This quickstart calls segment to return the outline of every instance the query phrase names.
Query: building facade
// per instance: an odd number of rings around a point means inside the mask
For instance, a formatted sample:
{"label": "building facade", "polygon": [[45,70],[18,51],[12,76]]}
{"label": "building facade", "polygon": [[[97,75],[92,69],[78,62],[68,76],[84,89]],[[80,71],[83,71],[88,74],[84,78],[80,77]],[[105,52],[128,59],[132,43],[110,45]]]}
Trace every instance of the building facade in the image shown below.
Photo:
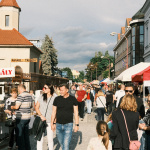
{"label": "building facade", "polygon": [[150,62],[150,0],[146,0],[146,1],[142,9],[142,11],[144,14],[144,40],[145,38],[144,45],[144,54],[143,59],[144,57],[144,62]]}
{"label": "building facade", "polygon": [[121,29],[121,33],[118,34],[117,44],[113,50],[114,51],[115,63],[115,78],[125,70],[132,66],[133,66],[141,62],[144,62],[144,57],[143,59],[144,51],[144,14],[140,11],[143,9],[141,9],[131,18],[126,19],[126,23],[124,28],[123,26]]}

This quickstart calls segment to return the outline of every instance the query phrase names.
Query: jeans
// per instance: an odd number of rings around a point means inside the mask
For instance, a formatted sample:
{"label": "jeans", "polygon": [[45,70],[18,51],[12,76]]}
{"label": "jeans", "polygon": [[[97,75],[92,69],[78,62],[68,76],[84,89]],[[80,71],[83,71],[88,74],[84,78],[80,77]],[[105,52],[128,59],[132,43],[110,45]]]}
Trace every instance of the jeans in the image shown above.
{"label": "jeans", "polygon": [[84,110],[85,102],[83,100],[82,102],[78,102],[79,115],[81,119],[82,117],[83,119],[84,114]]}
{"label": "jeans", "polygon": [[[49,150],[53,150],[53,130],[52,132],[50,123],[46,123],[48,124],[47,131],[48,145]],[[44,133],[41,139],[41,141],[37,141],[37,150],[42,150],[43,148],[43,139]]]}
{"label": "jeans", "polygon": [[98,120],[104,120],[104,118],[105,108],[97,108]]}
{"label": "jeans", "polygon": [[69,146],[71,139],[72,135],[73,123],[62,124],[56,123],[56,135],[61,146],[62,150],[69,150]]}
{"label": "jeans", "polygon": [[115,104],[111,102],[107,102],[106,104],[107,106],[108,114],[111,114],[112,112],[115,108]]}
{"label": "jeans", "polygon": [[[16,134],[15,136],[16,132],[16,123],[14,123],[14,126],[10,127],[9,128],[9,147],[13,147],[14,144],[16,140]],[[17,147],[17,142],[16,145]],[[15,133],[14,134],[14,132],[15,132]]]}
{"label": "jeans", "polygon": [[16,130],[16,134],[17,132],[16,137],[17,135],[18,150],[31,150],[29,138],[29,125],[30,119],[26,120],[16,119],[16,127],[17,125]]}
{"label": "jeans", "polygon": [[91,104],[91,100],[86,100],[87,109],[87,113],[91,113],[91,107],[92,109]]}

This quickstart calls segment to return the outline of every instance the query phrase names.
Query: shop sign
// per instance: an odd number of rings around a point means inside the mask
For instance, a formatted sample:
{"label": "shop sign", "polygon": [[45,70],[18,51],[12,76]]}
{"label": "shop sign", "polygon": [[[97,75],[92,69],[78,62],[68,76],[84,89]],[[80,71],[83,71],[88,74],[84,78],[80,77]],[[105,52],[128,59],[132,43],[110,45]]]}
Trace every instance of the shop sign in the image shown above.
{"label": "shop sign", "polygon": [[13,67],[9,68],[0,68],[0,78],[11,77],[15,77],[15,68]]}
{"label": "shop sign", "polygon": [[33,58],[31,59],[11,59],[11,62],[37,62],[37,58]]}

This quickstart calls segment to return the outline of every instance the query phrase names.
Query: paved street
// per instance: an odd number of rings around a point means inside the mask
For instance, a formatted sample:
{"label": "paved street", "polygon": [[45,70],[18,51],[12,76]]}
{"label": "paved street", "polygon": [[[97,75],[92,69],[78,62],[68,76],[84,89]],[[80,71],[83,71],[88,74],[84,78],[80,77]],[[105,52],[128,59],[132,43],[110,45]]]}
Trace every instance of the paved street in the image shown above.
{"label": "paved street", "polygon": [[[93,137],[97,136],[96,131],[96,124],[97,122],[95,118],[96,117],[96,113],[93,112],[92,114],[86,114],[84,118],[84,121],[80,121],[79,124],[80,122],[80,127],[78,132],[77,133],[73,133],[72,140],[70,146],[70,150],[86,150],[88,143],[91,137]],[[55,133],[54,136],[54,150],[61,150],[61,149],[57,140],[56,135]],[[33,137],[34,136],[30,136],[32,150],[36,150],[36,142]],[[0,149],[3,150],[7,150],[7,147],[6,147],[8,140],[6,140],[2,143],[0,143]],[[44,142],[43,146],[44,144],[43,150],[47,150],[48,149],[47,146],[47,137],[44,138]]]}

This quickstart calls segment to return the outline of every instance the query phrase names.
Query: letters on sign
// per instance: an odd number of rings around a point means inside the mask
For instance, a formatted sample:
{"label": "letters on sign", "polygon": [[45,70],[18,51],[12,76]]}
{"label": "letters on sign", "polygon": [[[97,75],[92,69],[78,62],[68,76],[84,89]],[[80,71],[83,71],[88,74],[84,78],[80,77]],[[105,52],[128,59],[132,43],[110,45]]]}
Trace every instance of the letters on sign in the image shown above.
{"label": "letters on sign", "polygon": [[13,67],[9,68],[0,68],[0,78],[9,77],[15,77],[15,68]]}
{"label": "letters on sign", "polygon": [[34,59],[11,59],[11,62],[37,62],[37,58],[32,58]]}
{"label": "letters on sign", "polygon": [[11,75],[12,71],[13,70],[8,70],[2,69],[2,71],[0,71],[0,75]]}

